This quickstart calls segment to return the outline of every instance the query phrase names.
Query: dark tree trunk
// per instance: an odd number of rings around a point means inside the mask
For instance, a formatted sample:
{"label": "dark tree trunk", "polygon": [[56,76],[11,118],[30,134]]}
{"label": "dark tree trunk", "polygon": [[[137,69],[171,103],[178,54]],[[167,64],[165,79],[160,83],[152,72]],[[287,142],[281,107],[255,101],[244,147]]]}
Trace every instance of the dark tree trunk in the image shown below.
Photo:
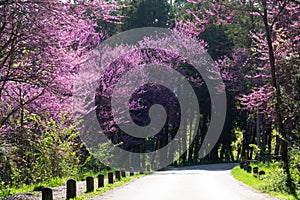
{"label": "dark tree trunk", "polygon": [[277,134],[276,137],[276,144],[275,145],[274,156],[278,156],[279,155],[280,145],[280,138]]}
{"label": "dark tree trunk", "polygon": [[258,148],[261,149],[261,143],[260,130],[260,126],[261,122],[260,119],[260,115],[257,111],[256,116],[256,130],[257,144]]}
{"label": "dark tree trunk", "polygon": [[272,124],[273,123],[269,122],[266,124],[266,128],[265,132],[267,139],[268,152],[266,153],[271,154],[272,144]]}
{"label": "dark tree trunk", "polygon": [[278,131],[281,135],[283,139],[280,139],[281,152],[282,159],[286,173],[289,174],[288,157],[288,151],[286,139],[286,133],[284,129],[282,117],[281,106],[282,101],[281,100],[281,94],[279,85],[277,83],[276,73],[275,58],[274,54],[272,38],[271,39],[272,31],[272,27],[269,26],[268,21],[267,1],[263,0],[263,7],[264,11],[263,18],[266,34],[268,47],[269,51],[269,61],[271,69],[272,85],[275,90],[275,100],[276,98],[275,104],[276,120]]}
{"label": "dark tree trunk", "polygon": [[199,130],[198,128],[197,133],[193,142],[194,144],[194,152],[193,161],[196,162],[197,162],[199,158],[199,153],[200,149],[201,145],[200,147],[201,141],[201,137],[200,128]]}
{"label": "dark tree trunk", "polygon": [[190,132],[189,138],[189,142],[190,146],[188,150],[188,162],[193,162],[193,156],[194,144],[192,140],[192,135],[197,133],[192,133],[193,129],[192,131],[192,121],[190,121],[189,124],[189,134]]}

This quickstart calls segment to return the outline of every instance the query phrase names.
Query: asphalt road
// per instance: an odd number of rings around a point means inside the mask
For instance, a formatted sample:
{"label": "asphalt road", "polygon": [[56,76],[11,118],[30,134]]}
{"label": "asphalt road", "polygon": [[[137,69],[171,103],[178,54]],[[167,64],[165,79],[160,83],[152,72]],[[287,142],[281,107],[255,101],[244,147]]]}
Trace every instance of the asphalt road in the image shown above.
{"label": "asphalt road", "polygon": [[123,186],[107,192],[92,199],[96,200],[269,200],[274,199],[269,196],[247,186],[234,179],[231,174],[231,170],[236,164],[229,163],[231,164],[219,164],[195,166],[158,172],[135,180]]}

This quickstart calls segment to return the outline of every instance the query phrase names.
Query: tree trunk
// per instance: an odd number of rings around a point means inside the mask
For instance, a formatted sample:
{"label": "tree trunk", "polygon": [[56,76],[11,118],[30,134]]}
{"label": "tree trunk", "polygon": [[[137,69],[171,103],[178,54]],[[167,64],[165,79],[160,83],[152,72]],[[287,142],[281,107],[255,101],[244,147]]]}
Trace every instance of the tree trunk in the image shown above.
{"label": "tree trunk", "polygon": [[201,145],[200,146],[201,142],[201,138],[200,127],[199,127],[196,134],[195,138],[193,142],[194,144],[193,161],[196,162],[197,162],[197,161],[199,158],[199,153]]}
{"label": "tree trunk", "polygon": [[260,119],[260,115],[257,111],[256,116],[256,130],[257,144],[258,148],[261,149],[260,134],[260,122],[261,124]]}
{"label": "tree trunk", "polygon": [[280,138],[277,134],[276,137],[276,144],[275,145],[274,156],[278,156],[279,155],[280,145]]}
{"label": "tree trunk", "polygon": [[193,122],[191,119],[189,122],[189,143],[190,145],[188,151],[188,162],[192,162],[193,160],[193,156],[194,144],[192,140],[192,138],[193,140],[192,135],[197,133],[192,132],[194,133],[191,132],[194,131],[192,127],[193,123]]}
{"label": "tree trunk", "polygon": [[284,165],[285,172],[289,175],[288,156],[288,151],[286,139],[286,133],[284,130],[282,117],[281,110],[281,94],[279,86],[277,83],[276,74],[275,58],[274,53],[272,39],[271,37],[272,31],[271,27],[268,24],[268,20],[267,1],[263,0],[263,8],[264,10],[263,19],[266,32],[267,41],[269,53],[269,61],[271,69],[272,85],[275,90],[275,103],[276,121],[278,129],[279,134],[281,134],[282,138],[280,139],[281,151],[282,160]]}
{"label": "tree trunk", "polygon": [[267,140],[268,152],[266,153],[271,154],[272,142],[272,123],[270,122],[269,121],[266,125],[266,134],[265,132],[267,139]]}

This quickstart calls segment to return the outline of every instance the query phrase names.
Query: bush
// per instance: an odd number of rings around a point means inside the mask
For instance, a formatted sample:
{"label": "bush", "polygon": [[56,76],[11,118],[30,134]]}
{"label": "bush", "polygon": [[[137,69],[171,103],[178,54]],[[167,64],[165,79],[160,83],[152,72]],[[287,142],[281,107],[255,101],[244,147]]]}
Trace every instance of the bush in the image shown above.
{"label": "bush", "polygon": [[298,196],[300,195],[300,146],[299,148],[300,143],[298,141],[298,143],[294,145],[290,151],[290,155],[289,153],[290,159],[290,163],[289,161],[290,168],[291,178],[293,182],[295,187],[295,191]]}
{"label": "bush", "polygon": [[263,180],[262,184],[265,190],[268,191],[280,192],[284,193],[288,193],[289,192],[289,188],[287,188],[286,184],[287,180],[287,176],[283,169],[279,163],[274,163],[270,165],[269,166],[269,172],[268,172]]}
{"label": "bush", "polygon": [[[290,174],[290,178],[289,176],[284,170],[282,165],[281,162],[265,163],[259,163],[254,166],[258,166],[260,169],[262,168],[267,171],[265,178],[261,180],[261,183],[264,191],[272,191],[276,192],[293,194],[299,196],[300,194],[300,148],[298,145],[294,145],[291,149],[289,153],[290,161],[289,159]],[[290,179],[291,181],[290,187],[287,187],[287,184]]]}
{"label": "bush", "polygon": [[[47,180],[54,177],[61,177],[76,173],[78,169],[78,159],[76,155],[76,146],[74,141],[78,134],[75,130],[75,126],[68,126],[68,120],[66,116],[62,116],[56,121],[52,119],[46,113],[42,116],[30,113],[27,113],[23,127],[10,138],[13,138],[0,144],[0,159],[1,163],[0,168],[0,190],[6,189],[12,186],[20,186],[23,184],[36,184]],[[15,120],[15,126],[20,126],[19,122]]]}

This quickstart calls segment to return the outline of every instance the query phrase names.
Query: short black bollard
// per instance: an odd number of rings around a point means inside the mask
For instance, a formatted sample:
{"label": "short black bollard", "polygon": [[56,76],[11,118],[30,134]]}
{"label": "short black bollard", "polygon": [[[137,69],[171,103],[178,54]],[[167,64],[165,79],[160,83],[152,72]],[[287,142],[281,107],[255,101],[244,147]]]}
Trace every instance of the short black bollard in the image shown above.
{"label": "short black bollard", "polygon": [[240,162],[240,168],[243,169],[244,167],[244,162]]}
{"label": "short black bollard", "polygon": [[52,189],[48,188],[44,188],[42,191],[42,200],[53,200],[53,194]]}
{"label": "short black bollard", "polygon": [[250,166],[247,167],[247,172],[250,173],[252,172],[252,167]]}
{"label": "short black bollard", "polygon": [[174,167],[177,168],[178,166],[178,162],[176,161],[174,161]]}
{"label": "short black bollard", "polygon": [[98,188],[103,187],[104,187],[104,175],[103,174],[99,174],[98,177]]}
{"label": "short black bollard", "polygon": [[151,167],[149,163],[147,166],[147,172],[150,172],[151,171]]}
{"label": "short black bollard", "polygon": [[126,176],[126,172],[125,171],[121,171],[121,175],[124,179]]}
{"label": "short black bollard", "polygon": [[265,171],[261,170],[263,171],[259,171],[259,176],[265,175]]}
{"label": "short black bollard", "polygon": [[258,175],[258,167],[253,167],[253,173],[256,175]]}
{"label": "short black bollard", "polygon": [[265,175],[267,173],[265,171],[261,170],[260,172],[259,170],[259,175]]}
{"label": "short black bollard", "polygon": [[131,166],[130,171],[130,176],[133,176],[134,174],[134,170]]}
{"label": "short black bollard", "polygon": [[259,179],[261,179],[263,175],[267,174],[264,172],[266,171],[260,170],[262,171],[259,171],[258,175],[259,173]]}
{"label": "short black bollard", "polygon": [[245,161],[243,169],[246,171],[247,171],[249,164],[246,162]]}
{"label": "short black bollard", "polygon": [[110,172],[108,174],[108,182],[109,184],[113,184],[113,174],[114,173]]}
{"label": "short black bollard", "polygon": [[87,177],[86,180],[86,192],[88,193],[89,192],[93,192],[94,190],[94,178],[92,177]]}
{"label": "short black bollard", "polygon": [[119,171],[115,171],[115,177],[119,182],[121,179],[121,172]]}
{"label": "short black bollard", "polygon": [[67,192],[66,196],[66,200],[67,199],[75,198],[76,196],[76,181],[72,179],[69,179],[67,182],[67,189],[66,194]]}

